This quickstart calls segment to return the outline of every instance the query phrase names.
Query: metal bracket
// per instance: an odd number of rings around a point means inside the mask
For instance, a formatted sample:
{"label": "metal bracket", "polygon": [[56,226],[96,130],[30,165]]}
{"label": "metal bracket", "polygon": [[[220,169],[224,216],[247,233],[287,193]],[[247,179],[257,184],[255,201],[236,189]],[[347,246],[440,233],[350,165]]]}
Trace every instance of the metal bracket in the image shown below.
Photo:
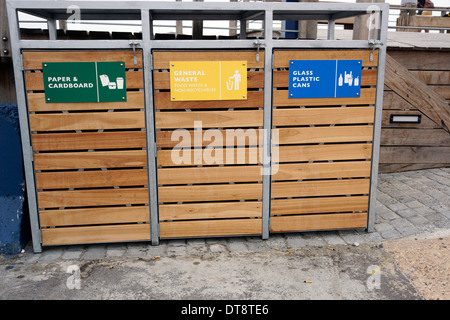
{"label": "metal bracket", "polygon": [[137,40],[129,40],[129,45],[132,46],[133,50],[134,60],[134,65],[137,65],[136,47],[138,44],[139,46],[139,41]]}

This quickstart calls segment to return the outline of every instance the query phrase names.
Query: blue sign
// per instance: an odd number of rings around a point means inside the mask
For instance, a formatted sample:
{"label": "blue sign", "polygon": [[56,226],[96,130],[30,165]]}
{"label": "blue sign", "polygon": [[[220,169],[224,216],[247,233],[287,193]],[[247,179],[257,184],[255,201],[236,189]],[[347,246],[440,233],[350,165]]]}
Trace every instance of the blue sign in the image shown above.
{"label": "blue sign", "polygon": [[290,60],[289,67],[289,98],[329,98],[352,97],[360,97],[362,60]]}

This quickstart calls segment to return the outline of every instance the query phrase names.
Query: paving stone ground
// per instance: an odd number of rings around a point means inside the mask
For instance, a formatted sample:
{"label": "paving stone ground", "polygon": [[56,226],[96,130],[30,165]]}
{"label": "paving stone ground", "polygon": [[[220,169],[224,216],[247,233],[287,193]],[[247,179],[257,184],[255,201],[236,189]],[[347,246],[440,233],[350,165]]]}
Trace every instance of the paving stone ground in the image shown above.
{"label": "paving stone ground", "polygon": [[268,240],[263,240],[258,237],[245,237],[175,240],[161,240],[159,246],[153,246],[147,243],[100,244],[96,245],[45,247],[42,253],[33,255],[31,247],[27,247],[26,252],[15,256],[25,263],[46,262],[58,260],[91,260],[109,257],[130,257],[180,256],[197,253],[238,252],[263,252],[267,250],[286,250],[311,246],[315,247],[339,245],[358,245],[370,242],[379,242],[385,240],[401,238],[427,232],[450,228],[450,168],[431,169],[379,175],[374,232],[368,233],[363,229],[353,230],[272,234]]}

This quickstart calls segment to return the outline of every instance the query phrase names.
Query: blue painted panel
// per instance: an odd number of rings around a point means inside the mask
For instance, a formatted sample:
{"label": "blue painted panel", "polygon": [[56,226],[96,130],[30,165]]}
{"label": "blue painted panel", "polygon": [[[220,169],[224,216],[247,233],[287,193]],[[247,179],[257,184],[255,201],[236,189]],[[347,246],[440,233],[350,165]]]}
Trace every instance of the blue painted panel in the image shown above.
{"label": "blue painted panel", "polygon": [[15,254],[20,252],[30,238],[30,232],[27,211],[24,218],[24,207],[25,203],[24,184],[21,143],[19,129],[19,124],[16,104],[0,104],[0,253],[5,254]]}

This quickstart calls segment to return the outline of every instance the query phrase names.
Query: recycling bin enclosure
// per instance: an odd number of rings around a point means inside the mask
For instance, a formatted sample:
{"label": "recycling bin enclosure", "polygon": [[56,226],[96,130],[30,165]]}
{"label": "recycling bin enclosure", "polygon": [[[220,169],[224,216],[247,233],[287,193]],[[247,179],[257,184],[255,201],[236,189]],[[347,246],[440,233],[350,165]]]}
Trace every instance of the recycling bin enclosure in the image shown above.
{"label": "recycling bin enclosure", "polygon": [[[377,179],[388,6],[384,4],[261,3],[234,3],[102,2],[74,2],[81,10],[81,20],[139,20],[142,25],[142,37],[130,40],[113,39],[64,41],[58,39],[54,21],[68,19],[66,3],[51,1],[7,1],[9,15],[27,193],[34,250],[39,253],[43,246],[75,244],[144,241],[157,245],[160,239],[201,237],[257,236],[267,240],[271,233],[363,228],[370,232],[373,227]],[[159,20],[240,20],[240,36],[232,39],[155,39],[154,24]],[[322,40],[273,39],[274,21],[317,20],[328,20],[328,38]],[[366,40],[334,40],[334,19],[370,14],[371,26],[376,29],[377,38]],[[17,25],[19,11],[47,18],[49,29],[49,40],[22,40]],[[247,22],[260,19],[265,27],[260,38],[247,39]]]}

